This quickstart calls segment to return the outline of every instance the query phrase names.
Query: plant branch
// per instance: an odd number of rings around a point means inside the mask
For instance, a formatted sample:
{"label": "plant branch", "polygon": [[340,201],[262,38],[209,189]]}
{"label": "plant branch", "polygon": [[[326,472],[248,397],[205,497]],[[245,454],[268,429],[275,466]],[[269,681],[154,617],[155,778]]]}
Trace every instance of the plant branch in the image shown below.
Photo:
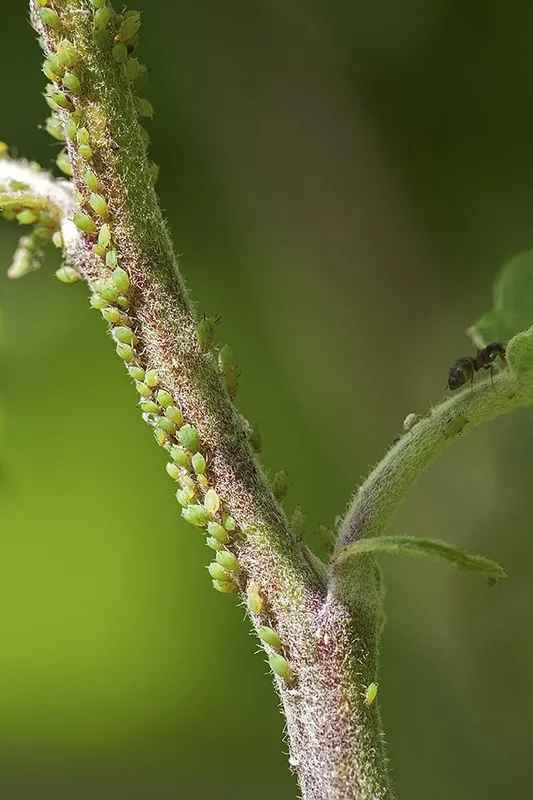
{"label": "plant branch", "polygon": [[390,450],[358,490],[342,524],[336,545],[331,570],[332,588],[346,595],[357,591],[346,558],[341,556],[353,544],[364,538],[379,536],[393,516],[409,489],[427,469],[458,437],[469,433],[477,427],[517,408],[533,402],[533,327],[513,338],[507,348],[508,369],[503,369],[494,379],[493,386],[490,378],[475,384],[473,391],[466,389],[446,399],[417,422]]}
{"label": "plant branch", "polygon": [[321,570],[311,566],[250,446],[246,429],[232,402],[237,383],[235,366],[224,347],[216,358],[204,320],[198,322],[191,308],[153,186],[154,171],[146,157],[147,134],[138,124],[139,111],[147,105],[135,95],[147,72],[131,54],[136,43],[139,14],[116,14],[109,5],[82,0],[30,1],[32,20],[46,51],[45,72],[51,81],[46,97],[53,114],[46,127],[68,148],[57,162],[72,177],[77,208],[57,201],[67,261],[92,289],[91,305],[102,312],[119,355],[137,386],[143,416],[170,457],[166,470],[175,481],[183,516],[209,535],[207,542],[217,555],[209,570],[216,588],[223,593],[238,592],[246,602],[252,622],[266,651],[287,720],[292,764],[306,800],[391,800],[378,705],[365,700],[366,686],[375,680],[377,668],[377,628],[365,607],[355,611],[326,593]]}

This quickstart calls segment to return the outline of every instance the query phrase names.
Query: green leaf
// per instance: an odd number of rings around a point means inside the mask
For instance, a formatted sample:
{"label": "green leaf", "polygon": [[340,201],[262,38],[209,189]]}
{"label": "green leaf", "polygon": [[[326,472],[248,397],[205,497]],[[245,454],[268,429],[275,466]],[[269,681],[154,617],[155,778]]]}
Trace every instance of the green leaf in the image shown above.
{"label": "green leaf", "polygon": [[474,572],[497,579],[506,577],[506,573],[499,564],[482,556],[471,554],[459,547],[448,544],[442,541],[422,538],[396,535],[363,539],[353,543],[340,552],[335,558],[336,563],[341,563],[351,557],[370,552],[382,552],[393,554],[432,558],[440,561],[456,569]]}
{"label": "green leaf", "polygon": [[494,307],[480,318],[475,325],[468,329],[468,333],[478,347],[483,347],[490,341],[508,342],[514,335],[533,325],[533,250],[529,250],[518,255],[505,264],[496,280],[494,288]]}

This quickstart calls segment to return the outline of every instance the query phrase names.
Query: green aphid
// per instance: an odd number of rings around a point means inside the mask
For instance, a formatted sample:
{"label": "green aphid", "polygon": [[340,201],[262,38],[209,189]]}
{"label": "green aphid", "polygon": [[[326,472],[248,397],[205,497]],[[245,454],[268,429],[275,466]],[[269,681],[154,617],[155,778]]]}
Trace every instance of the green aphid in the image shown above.
{"label": "green aphid", "polygon": [[158,372],[155,370],[150,370],[146,372],[146,379],[145,377],[146,382],[151,388],[155,388],[158,386],[159,380]]}
{"label": "green aphid", "polygon": [[112,49],[112,55],[114,59],[117,63],[123,63],[128,57],[128,51],[126,45],[122,43],[114,45]]}
{"label": "green aphid", "polygon": [[146,129],[143,126],[139,125],[138,128],[139,131],[141,136],[144,149],[147,150],[149,147],[151,143],[151,139],[150,135]]}
{"label": "green aphid", "polygon": [[293,679],[293,673],[291,667],[284,657],[276,653],[271,653],[268,658],[269,664],[273,672],[280,677],[289,682]]}
{"label": "green aphid", "polygon": [[106,249],[97,244],[94,244],[92,248],[93,253],[99,257],[104,258],[106,253]]}
{"label": "green aphid", "polygon": [[236,530],[236,524],[234,519],[230,516],[226,516],[223,521],[224,522],[224,526],[226,530],[231,532],[232,531]]}
{"label": "green aphid", "polygon": [[55,274],[58,279],[62,282],[67,284],[74,283],[81,280],[81,276],[74,268],[67,266],[63,266],[57,270]]}
{"label": "green aphid", "polygon": [[197,329],[198,339],[200,347],[203,352],[208,352],[214,344],[215,338],[216,326],[219,322],[219,318],[211,317],[204,317],[198,324]]}
{"label": "green aphid", "polygon": [[215,561],[210,563],[207,568],[210,575],[213,579],[222,581],[231,578],[229,574],[220,564]]}
{"label": "green aphid", "polygon": [[206,543],[208,547],[215,551],[219,551],[224,549],[224,546],[220,541],[213,537],[209,537],[206,539]]}
{"label": "green aphid", "polygon": [[56,53],[56,58],[59,65],[64,69],[71,67],[77,59],[77,52],[72,42],[67,39],[62,39]]}
{"label": "green aphid", "polygon": [[135,90],[139,90],[144,87],[147,81],[148,76],[148,72],[147,68],[144,64],[140,64],[139,67],[138,73],[136,77],[133,81],[133,87]]}
{"label": "green aphid", "polygon": [[168,418],[164,417],[160,417],[157,421],[157,425],[168,433],[170,434],[174,434],[176,428],[173,422],[171,422]]}
{"label": "green aphid", "polygon": [[[109,246],[111,239],[111,234],[109,225],[105,222],[101,227],[98,236],[98,243],[101,247],[106,248]],[[116,286],[120,291],[124,291],[120,286]],[[113,283],[116,285],[115,281],[112,276]],[[86,175],[87,178],[87,172]],[[128,284],[129,287],[129,281]]]}
{"label": "green aphid", "polygon": [[16,215],[17,221],[21,224],[25,225],[29,225],[33,224],[37,221],[38,217],[36,213],[29,209],[24,209]]}
{"label": "green aphid", "polygon": [[133,82],[139,73],[141,68],[141,64],[137,58],[128,58],[126,65],[126,70],[128,78]]}
{"label": "green aphid", "polygon": [[68,72],[63,75],[62,82],[69,92],[75,95],[80,94],[81,90],[81,84],[79,79],[73,72]]}
{"label": "green aphid", "polygon": [[366,687],[365,694],[365,704],[370,707],[376,699],[378,691],[378,684],[373,682]]}
{"label": "green aphid", "polygon": [[199,484],[204,490],[205,491],[207,491],[208,487],[208,483],[207,476],[204,474],[197,474],[197,480]]}
{"label": "green aphid", "polygon": [[[103,217],[107,217],[108,213],[108,206],[106,200],[100,195],[96,193],[92,193],[89,199],[89,203],[94,212]],[[116,266],[116,251],[109,251],[107,255],[108,257],[111,252],[115,253],[115,263],[112,265],[108,264],[108,266]],[[106,261],[107,264],[107,257]]]}
{"label": "green aphid", "polygon": [[262,441],[261,436],[259,432],[256,428],[250,428],[248,435],[248,439],[252,448],[256,453],[260,453],[262,448]]}
{"label": "green aphid", "polygon": [[50,59],[45,59],[42,65],[42,71],[48,80],[57,82],[60,77],[58,72],[53,70],[53,65]]}
{"label": "green aphid", "polygon": [[204,457],[201,453],[197,452],[192,458],[192,466],[196,473],[204,473],[206,468],[206,462]]}
{"label": "green aphid", "polygon": [[60,231],[55,231],[52,236],[52,242],[56,248],[61,249],[63,246],[63,240],[62,235]]}
{"label": "green aphid", "polygon": [[136,98],[136,103],[138,115],[141,117],[144,117],[152,119],[154,115],[154,108],[152,104],[147,100],[143,98]]}
{"label": "green aphid", "polygon": [[274,649],[279,650],[281,647],[281,642],[279,637],[275,631],[269,627],[263,626],[259,628],[258,634],[261,640],[270,646]]}
{"label": "green aphid", "polygon": [[165,411],[165,416],[177,426],[180,427],[183,423],[183,415],[180,409],[175,406],[168,406]]}
{"label": "green aphid", "polygon": [[216,561],[225,569],[230,572],[238,572],[240,569],[239,564],[236,558],[233,554],[226,550],[222,550],[217,553],[216,557]]}
{"label": "green aphid", "polygon": [[159,176],[160,168],[156,163],[152,162],[151,161],[149,168],[150,175],[152,182],[153,185],[155,185],[157,181]]}
{"label": "green aphid", "polygon": [[111,36],[109,32],[106,28],[101,28],[93,31],[92,35],[92,39],[98,48],[104,51],[110,50],[112,46],[112,40]]}
{"label": "green aphid", "polygon": [[137,366],[133,366],[128,368],[128,372],[131,377],[135,380],[140,381],[144,381],[145,373],[143,369]]}
{"label": "green aphid", "polygon": [[125,310],[129,308],[129,303],[128,298],[122,295],[118,295],[120,296],[117,299],[117,303],[121,308]]}
{"label": "green aphid", "polygon": [[144,413],[153,414],[151,415],[159,414],[160,410],[157,404],[150,400],[151,401],[145,401],[140,404],[141,409]]}
{"label": "green aphid", "polygon": [[106,321],[112,324],[117,324],[121,319],[121,314],[119,310],[113,307],[107,307],[102,310],[102,315]]}
{"label": "green aphid", "polygon": [[128,344],[132,344],[135,340],[135,336],[133,332],[129,327],[123,326],[119,326],[113,329],[113,336],[117,342],[118,341]]}
{"label": "green aphid", "polygon": [[100,8],[106,5],[107,0],[91,0],[92,5],[96,8]]}
{"label": "green aphid", "polygon": [[218,359],[220,371],[224,372],[227,368],[236,366],[233,349],[230,345],[226,344],[220,349]]}
{"label": "green aphid", "polygon": [[130,286],[130,280],[128,275],[126,271],[120,267],[117,267],[112,274],[111,279],[116,288],[124,295],[128,293]]}
{"label": "green aphid", "polygon": [[50,240],[53,234],[52,228],[44,226],[36,226],[33,231],[33,236],[38,239],[44,242]]}
{"label": "green aphid", "polygon": [[116,346],[116,351],[120,358],[128,363],[132,361],[134,357],[134,352],[131,346],[119,342]]}
{"label": "green aphid", "polygon": [[94,290],[104,299],[112,303],[116,302],[118,298],[118,291],[112,284],[107,281],[101,280],[96,280],[93,285]]}
{"label": "green aphid", "polygon": [[83,144],[88,145],[90,142],[90,137],[88,129],[86,127],[82,127],[76,130],[76,140],[79,145]]}
{"label": "green aphid", "polygon": [[86,170],[84,177],[85,182],[87,186],[91,192],[97,192],[99,188],[99,182],[98,178],[95,173],[90,170]]}
{"label": "green aphid", "polygon": [[41,8],[47,5],[48,1],[49,0],[37,0],[37,7]]}
{"label": "green aphid", "polygon": [[142,397],[151,397],[152,392],[149,386],[145,383],[141,381],[137,381],[135,384],[136,389]]}
{"label": "green aphid", "polygon": [[182,515],[185,520],[191,524],[200,527],[207,525],[211,518],[211,516],[207,510],[203,506],[197,505],[191,505],[182,510]]}
{"label": "green aphid", "polygon": [[59,16],[55,10],[47,8],[41,8],[39,14],[41,19],[44,24],[54,29],[60,28],[60,20]]}
{"label": "green aphid", "polygon": [[236,367],[228,367],[224,370],[223,375],[224,383],[228,394],[232,399],[236,397],[237,391],[238,390],[239,374]]}
{"label": "green aphid", "polygon": [[288,477],[287,473],[283,469],[275,474],[272,478],[271,483],[271,487],[274,494],[277,499],[280,500],[284,498],[287,492],[288,486]]}
{"label": "green aphid", "polygon": [[60,76],[62,75],[64,71],[63,67],[58,58],[57,53],[53,54],[53,53],[48,55],[47,60],[50,66],[50,68],[54,73],[55,75]]}
{"label": "green aphid", "polygon": [[174,462],[179,466],[185,468],[190,468],[190,459],[188,453],[179,446],[173,446],[170,452],[170,454]]}
{"label": "green aphid", "polygon": [[126,42],[134,36],[139,30],[141,26],[141,16],[140,12],[130,11],[123,20],[115,37],[115,41],[120,42]]}
{"label": "green aphid", "polygon": [[306,530],[306,516],[302,511],[300,506],[297,506],[291,516],[290,521],[290,525],[293,533],[296,539],[301,540],[304,538]]}
{"label": "green aphid", "polygon": [[230,537],[228,533],[220,524],[215,521],[211,521],[208,525],[208,531],[209,535],[213,537],[222,543],[228,542]]}
{"label": "green aphid", "polygon": [[45,126],[47,133],[55,139],[60,142],[65,142],[66,138],[64,130],[60,120],[56,116],[51,116],[47,118]]}
{"label": "green aphid", "polygon": [[178,466],[172,462],[168,462],[166,465],[166,469],[167,473],[174,481],[178,481],[180,477],[180,470]]}
{"label": "green aphid", "polygon": [[52,86],[49,90],[47,86],[48,95],[53,102],[54,103],[61,108],[68,111],[73,110],[74,106],[65,94],[65,93]]}
{"label": "green aphid", "polygon": [[186,508],[189,504],[190,499],[186,490],[179,488],[176,493],[176,498],[182,507]]}
{"label": "green aphid", "polygon": [[93,309],[101,310],[107,306],[108,301],[106,300],[98,294],[94,293],[90,298],[90,304]]}
{"label": "green aphid", "polygon": [[213,580],[212,583],[214,588],[219,592],[228,594],[237,593],[238,589],[237,585],[234,581],[228,580]]}
{"label": "green aphid", "polygon": [[117,254],[116,250],[112,249],[106,252],[105,260],[106,266],[112,269],[116,267],[117,263]]}
{"label": "green aphid", "polygon": [[249,612],[253,614],[259,614],[262,609],[263,601],[259,586],[255,581],[251,581],[247,589],[247,604]]}
{"label": "green aphid", "polygon": [[79,154],[84,160],[88,161],[92,161],[93,152],[90,146],[86,144],[81,144],[78,149]]}
{"label": "green aphid", "polygon": [[111,12],[110,8],[105,5],[97,8],[94,14],[93,20],[96,29],[102,29],[106,27],[109,21],[111,16]]}
{"label": "green aphid", "polygon": [[193,454],[198,451],[200,442],[198,431],[191,425],[187,424],[181,428],[178,434],[178,439],[182,445],[188,449]]}
{"label": "green aphid", "polygon": [[73,176],[73,172],[71,163],[68,154],[66,150],[62,150],[58,155],[56,159],[56,164],[61,171],[68,176],[71,177]]}
{"label": "green aphid", "polygon": [[170,393],[162,389],[157,392],[157,400],[160,404],[162,406],[166,408],[172,404],[172,397]]}
{"label": "green aphid", "polygon": [[211,488],[206,493],[204,499],[204,506],[210,513],[215,514],[217,513],[220,507],[220,499],[216,491]]}
{"label": "green aphid", "polygon": [[154,430],[154,436],[156,440],[161,447],[167,447],[168,438],[167,434],[161,427],[156,427]]}
{"label": "green aphid", "polygon": [[74,141],[76,139],[77,131],[77,127],[75,122],[71,119],[65,123],[65,130],[66,134],[70,141]]}
{"label": "green aphid", "polygon": [[73,217],[73,221],[80,231],[93,234],[96,233],[97,229],[95,223],[91,217],[83,212],[76,212]]}

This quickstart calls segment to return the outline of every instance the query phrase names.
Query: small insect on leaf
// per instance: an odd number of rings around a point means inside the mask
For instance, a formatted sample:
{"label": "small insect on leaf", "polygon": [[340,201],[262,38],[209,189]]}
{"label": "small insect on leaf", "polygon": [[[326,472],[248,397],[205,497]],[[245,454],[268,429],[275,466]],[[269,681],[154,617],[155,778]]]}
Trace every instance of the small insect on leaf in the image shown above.
{"label": "small insect on leaf", "polygon": [[375,700],[378,692],[378,684],[373,682],[366,687],[365,694],[365,702],[367,706],[371,706]]}

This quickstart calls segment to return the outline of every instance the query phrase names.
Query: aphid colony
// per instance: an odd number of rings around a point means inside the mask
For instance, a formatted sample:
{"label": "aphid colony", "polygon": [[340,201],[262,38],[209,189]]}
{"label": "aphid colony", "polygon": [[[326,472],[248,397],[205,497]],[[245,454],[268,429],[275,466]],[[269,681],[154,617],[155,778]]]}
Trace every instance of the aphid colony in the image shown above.
{"label": "aphid colony", "polygon": [[[108,271],[106,277],[91,282],[91,306],[100,311],[107,322],[119,356],[123,360],[140,396],[140,407],[144,418],[153,428],[156,441],[169,452],[170,459],[166,471],[178,486],[176,497],[182,508],[182,517],[194,526],[204,529],[207,545],[215,552],[215,560],[207,567],[215,589],[223,593],[243,591],[243,576],[237,558],[228,548],[240,536],[235,520],[225,512],[216,490],[208,485],[208,455],[202,448],[199,432],[185,421],[182,411],[170,392],[161,386],[157,370],[146,368],[138,342],[135,321],[131,315],[131,287],[129,274],[120,264],[120,252],[113,247],[112,214],[102,190],[93,159],[93,144],[89,129],[83,125],[83,80],[76,73],[79,56],[71,41],[63,37],[61,16],[52,6],[61,7],[53,0],[36,0],[41,22],[53,31],[47,42],[48,54],[42,69],[50,81],[45,97],[53,113],[47,122],[47,131],[57,140],[68,143],[84,165],[80,175],[76,175],[79,206],[72,221],[91,244],[93,253],[101,259]],[[116,16],[105,0],[91,0],[93,8],[93,42],[96,47],[109,52],[115,62],[123,65],[133,91],[145,82],[146,68],[130,55],[135,46],[141,22],[139,12],[125,11]],[[258,624],[258,633],[267,650],[270,667],[281,679],[292,681],[293,673],[290,665],[281,653],[282,643],[277,633],[268,626]],[[231,347],[226,345],[219,350],[218,359],[219,372],[232,399],[237,391],[238,374]],[[247,587],[248,608],[258,623],[264,619],[263,597],[258,585],[252,580]],[[203,353],[210,350],[218,318],[204,318],[198,324],[198,342]],[[69,284],[81,278],[75,269],[66,266],[59,269],[56,277]],[[273,493],[279,498],[285,493],[286,482],[284,473],[277,473],[272,482]],[[68,152],[64,149],[56,162],[63,172],[72,177],[73,169]],[[152,117],[154,108],[143,98],[135,98],[138,115]],[[139,126],[145,145],[149,143],[148,134]],[[153,181],[157,176],[153,164],[150,173]],[[59,232],[55,244],[62,245]]]}

